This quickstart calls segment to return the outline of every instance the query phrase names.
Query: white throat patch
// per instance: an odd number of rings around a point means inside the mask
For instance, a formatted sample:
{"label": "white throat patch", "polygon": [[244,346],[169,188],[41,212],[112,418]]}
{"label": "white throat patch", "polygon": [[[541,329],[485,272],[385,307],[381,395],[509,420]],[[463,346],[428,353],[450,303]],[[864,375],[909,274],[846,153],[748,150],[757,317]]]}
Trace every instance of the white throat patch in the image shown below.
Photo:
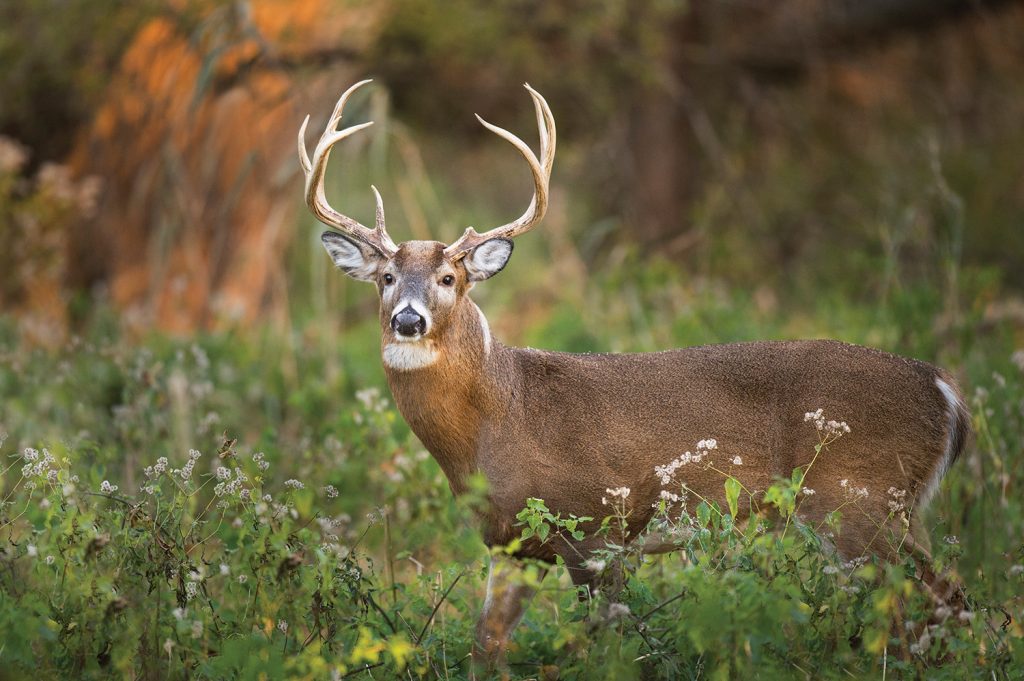
{"label": "white throat patch", "polygon": [[414,370],[424,368],[433,364],[437,361],[439,354],[431,341],[422,341],[418,342],[412,342],[390,343],[383,348],[382,356],[384,365],[389,368],[397,370]]}

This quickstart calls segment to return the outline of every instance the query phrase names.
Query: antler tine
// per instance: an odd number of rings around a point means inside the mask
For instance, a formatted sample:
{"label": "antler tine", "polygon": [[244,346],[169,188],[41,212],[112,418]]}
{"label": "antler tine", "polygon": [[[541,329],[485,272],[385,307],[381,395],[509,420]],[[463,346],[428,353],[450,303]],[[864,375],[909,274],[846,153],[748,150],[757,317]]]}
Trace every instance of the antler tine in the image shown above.
{"label": "antler tine", "polygon": [[340,97],[310,159],[305,142],[305,133],[310,118],[307,114],[298,134],[298,144],[299,160],[305,176],[305,194],[306,202],[312,213],[321,221],[370,246],[387,255],[393,255],[398,248],[385,230],[383,204],[379,193],[373,188],[377,205],[375,229],[370,229],[353,219],[336,211],[327,201],[324,189],[326,169],[332,148],[338,142],[352,134],[372,125],[372,121],[337,130],[347,101],[353,92],[372,80],[363,80],[349,87]]}
{"label": "antler tine", "polygon": [[540,161],[525,142],[511,132],[489,123],[477,115],[477,119],[489,130],[506,140],[520,152],[529,165],[534,181],[534,194],[526,211],[515,221],[479,234],[471,227],[456,241],[445,249],[445,253],[449,258],[457,260],[481,243],[494,238],[513,238],[531,229],[539,223],[546,213],[548,202],[548,187],[553,165],[556,143],[556,130],[553,116],[545,99],[529,85],[524,84],[534,103],[540,139]]}

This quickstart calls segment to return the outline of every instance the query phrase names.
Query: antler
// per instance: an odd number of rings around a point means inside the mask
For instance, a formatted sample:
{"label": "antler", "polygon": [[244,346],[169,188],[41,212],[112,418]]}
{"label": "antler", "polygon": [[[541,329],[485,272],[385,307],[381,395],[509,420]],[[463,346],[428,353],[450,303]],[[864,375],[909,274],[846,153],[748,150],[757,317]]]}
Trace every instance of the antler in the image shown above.
{"label": "antler", "polygon": [[529,165],[533,176],[535,188],[533,197],[525,213],[515,221],[479,234],[471,227],[456,241],[443,250],[448,259],[457,260],[463,257],[474,248],[485,241],[495,238],[511,239],[533,228],[544,217],[548,203],[548,186],[553,164],[556,144],[556,130],[553,116],[545,99],[528,84],[523,84],[534,101],[540,137],[540,162],[529,147],[518,137],[510,132],[487,122],[478,115],[478,119],[485,127],[510,143],[522,154]]}
{"label": "antler", "polygon": [[337,130],[347,100],[353,92],[372,80],[364,80],[353,85],[342,94],[315,148],[311,163],[305,144],[305,134],[309,118],[307,114],[298,134],[298,145],[299,159],[305,175],[305,194],[306,202],[312,213],[322,222],[336,228],[350,237],[370,246],[389,257],[397,251],[397,247],[385,229],[382,198],[376,188],[372,187],[376,200],[376,220],[374,229],[369,229],[353,219],[334,210],[327,201],[323,185],[329,156],[333,145],[350,135],[371,125],[373,121]]}

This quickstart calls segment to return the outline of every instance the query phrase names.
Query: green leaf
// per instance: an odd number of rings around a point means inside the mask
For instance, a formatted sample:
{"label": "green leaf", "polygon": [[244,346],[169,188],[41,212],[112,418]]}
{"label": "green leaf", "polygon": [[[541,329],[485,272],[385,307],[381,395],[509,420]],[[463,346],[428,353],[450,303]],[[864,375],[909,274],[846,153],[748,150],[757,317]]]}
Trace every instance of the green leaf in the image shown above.
{"label": "green leaf", "polygon": [[707,527],[711,518],[711,511],[710,506],[705,502],[703,501],[697,506],[696,510],[698,522],[700,527]]}
{"label": "green leaf", "polygon": [[724,486],[729,510],[733,518],[737,516],[739,494],[742,487],[738,480],[733,477],[729,477],[726,481]]}

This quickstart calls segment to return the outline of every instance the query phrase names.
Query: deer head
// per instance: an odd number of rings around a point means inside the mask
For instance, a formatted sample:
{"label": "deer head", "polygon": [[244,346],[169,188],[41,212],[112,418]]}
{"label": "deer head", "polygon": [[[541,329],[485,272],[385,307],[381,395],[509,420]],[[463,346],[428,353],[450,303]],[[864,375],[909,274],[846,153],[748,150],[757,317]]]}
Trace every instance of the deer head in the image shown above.
{"label": "deer head", "polygon": [[438,340],[444,338],[453,320],[470,304],[466,295],[475,283],[488,279],[502,270],[513,252],[513,238],[533,228],[544,216],[548,202],[548,187],[555,151],[555,123],[545,99],[529,85],[525,86],[534,102],[540,135],[540,161],[526,143],[508,131],[477,118],[487,128],[513,145],[528,163],[534,182],[534,195],[527,209],[519,219],[479,235],[471,226],[458,240],[448,246],[438,241],[409,241],[397,246],[387,233],[381,194],[372,186],[377,205],[375,226],[372,230],[333,209],[326,200],[323,183],[330,151],[335,143],[373,123],[369,122],[337,130],[347,100],[354,91],[371,80],[360,81],[342,94],[310,159],[305,146],[306,117],[298,136],[299,157],[306,177],[305,199],[315,217],[338,230],[323,232],[321,240],[337,267],[354,279],[375,283],[379,295],[385,364],[394,369],[416,369],[433,363],[438,354]]}

